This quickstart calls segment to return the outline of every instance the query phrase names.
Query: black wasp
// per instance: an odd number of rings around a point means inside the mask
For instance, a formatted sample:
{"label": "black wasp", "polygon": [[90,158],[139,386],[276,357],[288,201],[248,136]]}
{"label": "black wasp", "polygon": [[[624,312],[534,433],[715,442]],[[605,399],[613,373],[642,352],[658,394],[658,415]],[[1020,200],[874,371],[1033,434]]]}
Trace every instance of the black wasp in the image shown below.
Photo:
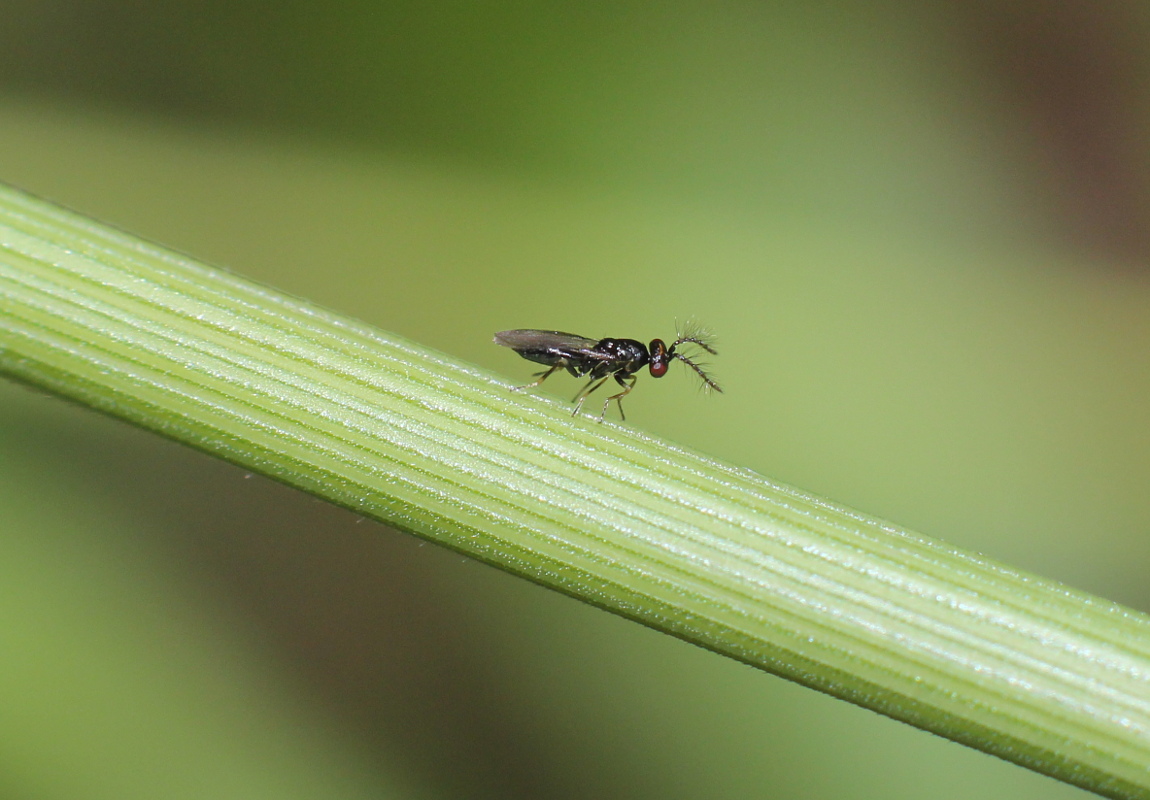
{"label": "black wasp", "polygon": [[618,404],[621,418],[625,419],[620,400],[632,391],[637,380],[637,372],[646,365],[654,378],[665,376],[672,358],[684,362],[698,374],[707,388],[721,392],[719,385],[707,374],[699,363],[678,351],[681,346],[691,344],[697,345],[710,354],[718,354],[707,337],[699,332],[688,332],[680,336],[668,347],[663,340],[653,339],[648,346],[635,339],[607,338],[597,340],[558,331],[527,329],[518,329],[495,333],[494,343],[514,349],[524,359],[549,366],[533,383],[514,388],[518,390],[536,387],[558,370],[565,369],[576,378],[590,376],[590,381],[572,400],[577,403],[573,415],[578,414],[587,396],[612,377],[624,390],[605,399],[600,421],[604,418],[610,402],[614,399]]}

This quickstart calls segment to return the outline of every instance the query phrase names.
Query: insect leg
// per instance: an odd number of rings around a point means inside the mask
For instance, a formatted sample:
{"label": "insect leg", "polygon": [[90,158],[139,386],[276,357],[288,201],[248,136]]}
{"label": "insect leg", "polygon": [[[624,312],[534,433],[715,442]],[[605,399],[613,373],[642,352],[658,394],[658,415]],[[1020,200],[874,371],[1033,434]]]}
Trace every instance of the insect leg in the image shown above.
{"label": "insect leg", "polygon": [[574,397],[573,402],[577,402],[576,408],[573,412],[572,416],[577,415],[588,395],[604,383],[610,377],[609,375],[599,379],[594,378]]}
{"label": "insect leg", "polygon": [[564,366],[563,362],[558,362],[544,372],[535,374],[542,376],[532,383],[512,388],[511,391],[521,391],[521,390],[533,388],[539,385],[548,377],[556,371]]}
{"label": "insect leg", "polygon": [[621,404],[621,399],[632,391],[637,381],[637,376],[631,376],[630,384],[626,383],[625,379],[621,373],[616,373],[615,376],[617,383],[624,387],[624,391],[606,398],[600,420],[603,421],[611,399],[617,402],[621,417],[625,422],[625,416]]}

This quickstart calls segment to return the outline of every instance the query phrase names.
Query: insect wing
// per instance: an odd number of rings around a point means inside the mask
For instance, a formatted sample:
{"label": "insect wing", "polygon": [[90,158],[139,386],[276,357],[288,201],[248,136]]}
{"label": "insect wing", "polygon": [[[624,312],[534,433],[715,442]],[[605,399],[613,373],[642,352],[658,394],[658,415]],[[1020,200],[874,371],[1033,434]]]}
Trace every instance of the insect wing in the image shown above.
{"label": "insect wing", "polygon": [[544,354],[571,359],[602,359],[603,355],[594,350],[597,340],[562,332],[533,329],[517,329],[496,333],[494,339],[495,344],[509,347],[523,355],[530,353]]}

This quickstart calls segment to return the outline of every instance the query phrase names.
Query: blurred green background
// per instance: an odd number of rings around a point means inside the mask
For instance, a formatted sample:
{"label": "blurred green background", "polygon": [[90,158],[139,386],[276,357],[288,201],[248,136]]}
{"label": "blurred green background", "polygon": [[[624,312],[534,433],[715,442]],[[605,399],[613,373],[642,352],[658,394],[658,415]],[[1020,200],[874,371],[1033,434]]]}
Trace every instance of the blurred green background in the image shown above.
{"label": "blurred green background", "polygon": [[[1144,3],[679,2],[415,3],[8,1],[0,34],[0,180],[526,382],[531,366],[489,342],[494,330],[530,326],[645,339],[672,336],[675,320],[700,319],[719,335],[722,396],[704,397],[684,369],[659,383],[643,378],[627,405],[631,423],[718,457],[1145,611],[1150,601],[1150,8]],[[657,634],[29,389],[2,383],[0,399],[0,797],[18,799],[386,797],[458,798],[1065,798],[1085,793]],[[556,377],[546,388],[567,398],[580,384]]]}

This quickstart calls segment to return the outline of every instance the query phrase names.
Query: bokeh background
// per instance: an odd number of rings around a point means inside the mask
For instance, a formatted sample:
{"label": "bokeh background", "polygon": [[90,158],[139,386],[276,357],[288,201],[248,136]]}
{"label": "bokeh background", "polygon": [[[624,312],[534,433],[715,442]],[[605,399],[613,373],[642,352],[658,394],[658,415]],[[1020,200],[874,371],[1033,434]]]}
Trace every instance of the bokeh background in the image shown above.
{"label": "bokeh background", "polygon": [[[1141,2],[700,2],[336,2],[6,0],[0,32],[0,180],[520,380],[531,367],[489,340],[504,327],[551,327],[595,336],[670,337],[677,318],[702,320],[719,335],[724,396],[704,397],[683,369],[658,383],[642,378],[627,407],[634,425],[956,544],[1150,612],[1150,6]],[[196,798],[1069,798],[1086,794],[610,616],[36,391],[1,383],[0,404],[0,797],[17,799]],[[556,378],[547,389],[565,398],[579,385]]]}

